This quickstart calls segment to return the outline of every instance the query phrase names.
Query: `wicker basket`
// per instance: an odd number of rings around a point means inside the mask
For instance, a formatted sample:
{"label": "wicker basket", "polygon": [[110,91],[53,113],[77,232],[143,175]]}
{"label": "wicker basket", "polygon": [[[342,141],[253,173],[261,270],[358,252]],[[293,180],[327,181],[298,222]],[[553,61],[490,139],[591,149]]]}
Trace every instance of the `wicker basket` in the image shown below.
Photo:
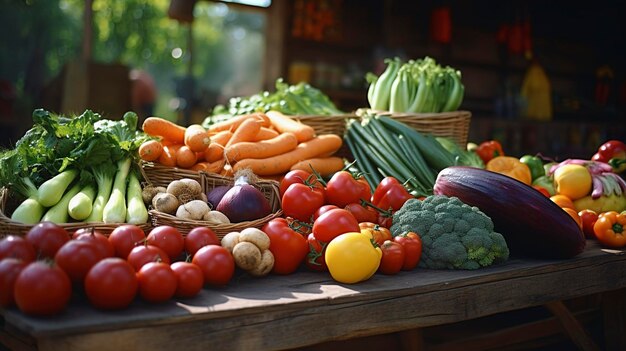
{"label": "wicker basket", "polygon": [[[19,200],[14,197],[10,189],[6,188],[2,188],[0,191],[0,237],[11,235],[23,236],[35,225],[21,223],[13,220],[8,216],[19,204]],[[88,228],[93,228],[103,234],[108,236],[114,229],[126,223],[82,222],[75,222],[71,223],[58,224],[71,233],[79,229]],[[147,233],[152,227],[150,221],[148,223],[139,225],[138,226]]]}
{"label": "wicker basket", "polygon": [[148,162],[142,161],[140,164],[144,178],[150,183],[155,186],[162,186],[166,187],[171,181],[184,178],[188,178],[196,180],[201,184],[203,184],[202,179],[202,172],[194,171],[192,170],[166,166],[158,163]]}
{"label": "wicker basket", "polygon": [[410,126],[421,133],[428,133],[437,136],[450,138],[460,146],[464,148],[468,141],[468,137],[471,118],[471,113],[468,111],[458,111],[438,113],[396,113],[376,111],[367,111],[366,114],[372,114],[389,116]]}
{"label": "wicker basket", "polygon": [[[214,224],[206,221],[198,220],[189,220],[178,218],[172,215],[151,209],[149,211],[153,226],[167,225],[175,227],[185,236],[191,229],[198,227],[207,227],[213,230],[220,239],[229,232],[242,230],[249,227],[260,228],[272,219],[281,216],[282,212],[279,193],[278,182],[270,180],[260,180],[255,185],[264,195],[269,201],[272,212],[271,214],[262,218],[256,220],[237,223],[225,224]],[[154,167],[147,173],[149,182],[155,185],[165,186],[174,180],[183,178],[190,174],[174,172],[172,168],[166,167]],[[203,172],[196,172],[195,175],[200,178],[203,191],[207,192],[218,186],[233,184],[234,178],[214,174],[210,174]]]}
{"label": "wicker basket", "polygon": [[356,114],[343,114],[341,115],[312,115],[290,116],[290,117],[314,128],[316,134],[335,134],[343,137],[347,123],[351,119],[360,119]]}

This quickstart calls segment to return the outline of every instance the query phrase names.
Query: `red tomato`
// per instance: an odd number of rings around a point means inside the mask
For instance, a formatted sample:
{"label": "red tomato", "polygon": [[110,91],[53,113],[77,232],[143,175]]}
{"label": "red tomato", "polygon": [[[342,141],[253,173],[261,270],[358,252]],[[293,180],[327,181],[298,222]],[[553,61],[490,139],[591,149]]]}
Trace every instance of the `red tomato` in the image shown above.
{"label": "red tomato", "polygon": [[282,218],[276,218],[271,220],[263,226],[262,231],[266,233],[270,239],[270,245],[269,249],[272,253],[275,261],[272,272],[276,274],[289,274],[294,272],[304,260],[309,251],[307,241],[304,236],[293,230],[286,219]]}
{"label": "red tomato", "polygon": [[316,239],[315,235],[312,233],[310,233],[307,238],[307,242],[309,247],[309,251],[305,260],[306,266],[310,269],[314,271],[328,271],[327,265],[325,261],[325,255],[327,243],[323,243]]}
{"label": "red tomato", "polygon": [[0,307],[8,307],[15,304],[14,291],[15,282],[20,272],[30,263],[16,258],[5,258],[0,261]]}
{"label": "red tomato", "polygon": [[324,205],[325,201],[324,191],[322,189],[309,186],[299,183],[294,183],[289,186],[282,197],[282,208],[285,216],[291,217],[304,222],[312,222],[312,218],[314,214],[320,207]]}
{"label": "red tomato", "polygon": [[192,263],[196,264],[202,271],[204,276],[204,283],[215,286],[223,286],[228,284],[234,274],[235,268],[235,263],[232,254],[224,247],[217,245],[207,245],[198,250],[194,256],[193,255]]}
{"label": "red tomato", "polygon": [[351,213],[352,213],[359,223],[366,222],[376,222],[378,217],[378,211],[377,211],[371,207],[362,205],[357,203],[352,203],[345,206],[345,209]]}
{"label": "red tomato", "polygon": [[115,249],[112,244],[109,240],[108,237],[92,228],[84,228],[76,231],[73,235],[73,239],[80,240],[93,241],[96,245],[104,257],[111,257],[115,256]]}
{"label": "red tomato", "polygon": [[399,184],[391,184],[386,191],[379,200],[378,202],[374,202],[374,205],[384,210],[389,210],[396,211],[400,209],[404,204],[408,200],[414,198],[406,189],[403,185]]}
{"label": "red tomato", "polygon": [[178,279],[176,275],[172,270],[169,264],[161,262],[150,262],[141,267],[141,268],[137,273],[137,280],[139,284],[139,295],[145,300],[149,302],[156,303],[164,302],[172,298],[176,292]]}
{"label": "red tomato", "polygon": [[110,257],[102,260],[92,267],[85,278],[84,286],[86,295],[92,305],[98,308],[107,310],[127,308],[134,299],[138,290],[138,283],[135,271],[129,262],[118,257]]}
{"label": "red tomato", "polygon": [[184,239],[179,230],[171,226],[163,225],[154,228],[150,231],[147,237],[147,244],[154,245],[160,247],[169,257],[173,261],[177,259],[180,256],[184,249]]}
{"label": "red tomato", "polygon": [[184,248],[187,253],[192,256],[202,247],[210,244],[219,245],[221,241],[213,230],[207,227],[196,227],[189,231],[189,232],[184,238]]}
{"label": "red tomato", "polygon": [[334,205],[324,205],[314,212],[313,219],[314,221],[320,216],[326,212],[327,212],[333,209],[337,209],[340,208]]}
{"label": "red tomato", "polygon": [[376,187],[373,193],[371,198],[371,202],[375,204],[379,203],[382,198],[389,189],[393,186],[398,185],[403,185],[394,177],[389,176],[382,179]]}
{"label": "red tomato", "polygon": [[63,269],[73,283],[81,286],[85,277],[90,269],[98,262],[104,258],[96,245],[94,241],[76,240],[71,240],[63,245],[57,252],[54,259],[57,265],[62,269]]}
{"label": "red tomato", "polygon": [[55,265],[47,263],[43,261],[36,261],[27,265],[20,273],[15,281],[14,290],[14,296],[16,304],[21,311],[27,314],[34,315],[53,315],[59,313],[65,309],[71,298],[71,283],[70,279],[62,269]]}
{"label": "red tomato", "polygon": [[318,240],[327,243],[337,236],[344,233],[351,232],[360,232],[359,224],[355,217],[351,213],[344,209],[333,209],[323,214],[314,222],[312,232]]}
{"label": "red tomato", "polygon": [[327,183],[326,190],[326,195],[327,203],[335,205],[342,208],[351,203],[360,203],[360,200],[364,200],[369,201],[371,194],[370,187],[363,177],[356,179],[349,171],[340,171],[335,173]]}
{"label": "red tomato", "polygon": [[70,235],[64,228],[51,222],[40,222],[32,227],[26,234],[25,238],[35,249],[41,258],[53,258],[56,253],[61,246],[70,240]]}
{"label": "red tomato", "polygon": [[312,185],[323,190],[323,185],[318,181],[316,177],[309,172],[302,170],[294,170],[286,173],[279,183],[279,191],[281,199],[287,189],[291,184],[298,183]]}
{"label": "red tomato", "polygon": [[384,274],[391,275],[396,274],[403,269],[405,258],[404,246],[396,241],[387,240],[380,246],[382,253],[381,262],[379,266],[378,271]]}
{"label": "red tomato", "polygon": [[361,233],[369,235],[379,246],[382,246],[385,241],[389,240],[393,240],[392,234],[389,229],[372,222],[360,222],[359,225]]}
{"label": "red tomato", "polygon": [[578,212],[579,217],[581,218],[582,224],[582,228],[586,238],[591,239],[596,237],[593,228],[597,220],[599,215],[594,211],[589,209],[585,209]]}
{"label": "red tomato", "polygon": [[137,272],[146,264],[152,262],[162,262],[167,264],[171,263],[169,256],[160,248],[154,245],[147,244],[145,245],[137,246],[132,249],[127,258],[127,260],[133,267]]}
{"label": "red tomato", "polygon": [[114,229],[109,236],[108,239],[114,248],[116,256],[125,260],[128,256],[133,247],[143,244],[146,238],[144,231],[138,226],[131,224],[125,224]]}
{"label": "red tomato", "polygon": [[393,220],[393,215],[391,214],[380,213],[378,216],[378,218],[377,223],[381,226],[386,228],[390,228],[392,224]]}
{"label": "red tomato", "polygon": [[394,237],[394,241],[400,243],[404,247],[405,257],[404,263],[402,269],[405,270],[411,270],[415,268],[418,264],[420,260],[422,251],[422,242],[420,236],[416,233],[412,232],[408,232]]}
{"label": "red tomato", "polygon": [[204,279],[202,270],[196,265],[190,262],[179,261],[171,264],[171,268],[177,278],[177,287],[175,296],[184,298],[188,297],[192,297],[198,294],[201,290],[204,284]]}
{"label": "red tomato", "polygon": [[33,262],[36,258],[36,252],[34,247],[32,244],[22,237],[13,235],[10,235],[0,240],[0,259],[9,258],[9,257],[19,259],[28,263]]}

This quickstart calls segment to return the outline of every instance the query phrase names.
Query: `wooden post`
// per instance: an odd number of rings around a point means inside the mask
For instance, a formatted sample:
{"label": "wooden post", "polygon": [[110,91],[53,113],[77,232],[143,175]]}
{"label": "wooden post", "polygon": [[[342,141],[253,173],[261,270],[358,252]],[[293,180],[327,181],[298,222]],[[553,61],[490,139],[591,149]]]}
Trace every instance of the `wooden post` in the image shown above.
{"label": "wooden post", "polygon": [[605,344],[606,342],[605,349],[608,351],[626,350],[626,288],[605,293],[602,296],[602,303]]}
{"label": "wooden post", "polygon": [[85,0],[84,10],[83,15],[83,27],[82,50],[82,57],[85,62],[91,61],[92,55],[93,28],[93,0]]}

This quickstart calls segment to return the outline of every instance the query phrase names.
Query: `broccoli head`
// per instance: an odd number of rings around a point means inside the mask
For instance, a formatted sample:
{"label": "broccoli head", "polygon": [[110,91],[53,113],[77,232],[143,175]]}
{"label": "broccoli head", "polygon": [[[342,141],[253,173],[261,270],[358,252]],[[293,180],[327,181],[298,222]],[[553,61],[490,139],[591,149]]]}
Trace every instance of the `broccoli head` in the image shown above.
{"label": "broccoli head", "polygon": [[456,197],[449,197],[442,195],[432,195],[421,201],[416,199],[409,200],[393,215],[393,223],[390,229],[394,236],[410,231],[418,233],[422,240],[423,249],[420,267],[438,269],[475,269],[506,261],[509,256],[509,250],[504,238],[500,233],[494,232],[493,221],[476,207],[465,204]]}

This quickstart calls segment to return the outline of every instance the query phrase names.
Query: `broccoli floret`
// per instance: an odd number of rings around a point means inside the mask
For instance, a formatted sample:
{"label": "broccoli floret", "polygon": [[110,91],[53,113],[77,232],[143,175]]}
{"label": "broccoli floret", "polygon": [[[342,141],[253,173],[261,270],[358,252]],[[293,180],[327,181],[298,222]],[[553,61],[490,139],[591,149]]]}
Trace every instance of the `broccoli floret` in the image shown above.
{"label": "broccoli floret", "polygon": [[422,240],[422,257],[420,261],[420,267],[439,269],[476,269],[505,261],[509,258],[509,250],[504,238],[500,233],[494,232],[493,221],[476,207],[467,205],[455,197],[449,197],[441,195],[434,195],[426,198],[422,201],[415,199],[408,200],[394,215],[393,224],[390,229],[394,236],[410,231],[418,233]]}

